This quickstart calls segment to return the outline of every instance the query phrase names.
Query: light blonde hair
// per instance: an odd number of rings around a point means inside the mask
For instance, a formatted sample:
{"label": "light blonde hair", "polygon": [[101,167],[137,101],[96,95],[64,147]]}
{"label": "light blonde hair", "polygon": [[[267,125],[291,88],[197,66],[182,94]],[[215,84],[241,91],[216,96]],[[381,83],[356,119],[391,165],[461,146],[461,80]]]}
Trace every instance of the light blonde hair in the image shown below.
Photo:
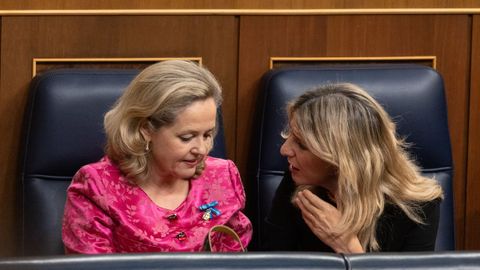
{"label": "light blonde hair", "polygon": [[[141,128],[145,127],[152,131],[158,130],[159,128],[173,124],[177,115],[194,102],[213,98],[218,108],[222,101],[222,91],[219,84],[211,72],[193,62],[180,60],[169,60],[154,64],[144,69],[141,73],[137,75],[109,112],[105,114],[104,125],[107,139],[106,148],[106,153],[109,158],[116,163],[129,180],[134,181],[148,177],[149,173],[149,162],[152,156],[146,149],[147,142],[140,132]],[[204,164],[200,164],[195,172],[197,177],[203,170]]]}
{"label": "light blonde hair", "polygon": [[[357,234],[364,249],[372,251],[379,250],[376,234],[377,222],[387,203],[395,204],[411,219],[418,223],[423,223],[420,203],[443,197],[440,185],[434,180],[421,176],[418,168],[405,150],[407,146],[404,141],[396,138],[396,126],[382,107],[366,92],[355,84],[339,83],[316,87],[290,102],[287,108],[289,120],[296,123],[300,135],[309,151],[330,164],[337,170],[338,182],[336,197],[337,207],[342,214],[337,234]],[[288,131],[282,135],[288,136]]]}

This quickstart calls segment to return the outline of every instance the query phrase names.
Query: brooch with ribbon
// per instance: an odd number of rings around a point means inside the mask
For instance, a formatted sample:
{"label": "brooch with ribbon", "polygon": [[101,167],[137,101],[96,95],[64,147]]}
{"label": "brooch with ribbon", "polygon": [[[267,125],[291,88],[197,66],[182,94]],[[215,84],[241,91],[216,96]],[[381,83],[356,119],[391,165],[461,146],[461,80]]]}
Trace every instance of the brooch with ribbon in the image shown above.
{"label": "brooch with ribbon", "polygon": [[203,216],[202,214],[202,219],[206,221],[210,220],[214,218],[214,216],[218,216],[221,215],[221,211],[215,208],[216,205],[218,205],[218,201],[212,201],[212,202],[204,204],[199,207],[199,210],[204,211]]}

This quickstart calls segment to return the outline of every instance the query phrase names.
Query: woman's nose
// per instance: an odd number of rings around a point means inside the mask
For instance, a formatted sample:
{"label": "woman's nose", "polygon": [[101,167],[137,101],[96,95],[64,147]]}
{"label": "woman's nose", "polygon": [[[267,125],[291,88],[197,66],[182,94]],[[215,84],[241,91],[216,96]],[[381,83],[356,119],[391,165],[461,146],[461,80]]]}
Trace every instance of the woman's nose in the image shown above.
{"label": "woman's nose", "polygon": [[211,145],[211,140],[207,139],[200,139],[199,141],[198,139],[197,145],[192,149],[195,154],[203,155],[207,155],[210,149]]}
{"label": "woman's nose", "polygon": [[293,154],[293,153],[290,146],[290,140],[287,138],[282,145],[280,149],[280,154],[284,156],[292,156]]}

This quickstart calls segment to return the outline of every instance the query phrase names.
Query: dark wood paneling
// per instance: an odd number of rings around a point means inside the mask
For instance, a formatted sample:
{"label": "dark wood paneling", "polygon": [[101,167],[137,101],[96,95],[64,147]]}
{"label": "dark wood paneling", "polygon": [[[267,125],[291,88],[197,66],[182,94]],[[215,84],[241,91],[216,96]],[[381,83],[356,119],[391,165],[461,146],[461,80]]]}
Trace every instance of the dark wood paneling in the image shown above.
{"label": "dark wood paneling", "polygon": [[269,57],[368,57],[432,55],[437,56],[437,69],[444,77],[449,114],[449,122],[455,167],[454,189],[458,248],[463,246],[465,207],[464,195],[465,193],[468,107],[469,41],[471,23],[468,15],[357,15],[347,16],[241,16],[240,33],[238,108],[242,108],[242,113],[238,115],[237,144],[237,162],[242,172],[246,172],[247,164],[250,154],[247,146],[251,144],[252,124],[255,117],[254,110],[261,76],[269,69]]}
{"label": "dark wood paneling", "polygon": [[[479,136],[480,69],[480,25],[478,15],[473,16],[473,48],[471,44],[471,15],[378,15],[298,16],[67,16],[7,16],[1,18],[0,95],[0,195],[2,201],[0,208],[0,255],[12,255],[16,241],[15,232],[18,227],[14,217],[19,213],[15,208],[16,172],[22,117],[32,70],[32,58],[202,57],[204,63],[220,80],[224,88],[224,121],[229,156],[236,161],[247,186],[254,180],[247,173],[255,105],[260,78],[269,69],[269,57],[374,57],[432,55],[437,56],[437,69],[443,75],[447,92],[449,119],[455,166],[455,204],[458,248],[478,249],[480,244],[480,203],[477,195],[480,190],[479,158],[475,155],[480,151]],[[202,1],[97,1],[89,0],[67,1],[53,0],[42,3],[29,0],[25,1],[0,1],[0,8],[25,9],[154,8],[318,8],[475,7],[479,1],[395,1],[387,3],[383,0],[313,1]],[[470,80],[470,52],[472,52],[472,75]],[[468,179],[467,174],[467,145],[468,149]]]}
{"label": "dark wood paneling", "polygon": [[[91,60],[85,63],[82,58],[80,63],[78,59],[69,58],[65,58],[60,61],[56,61],[48,59],[37,59],[34,67],[32,71],[34,73],[31,75],[38,75],[50,70],[57,69],[136,69],[140,70],[145,68],[150,65],[157,62],[167,60],[160,58],[155,58],[155,60],[145,60],[143,61],[138,58],[134,61],[125,60],[114,61],[108,58],[97,61],[95,60]],[[187,59],[189,60],[199,62],[192,58]]]}
{"label": "dark wood paneling", "polygon": [[302,1],[294,0],[217,0],[213,1],[209,0],[178,0],[174,1],[168,0],[104,0],[100,1],[94,0],[51,0],[47,1],[29,0],[4,0],[0,2],[0,9],[17,9],[21,10],[30,9],[322,9],[361,8],[471,8],[480,7],[480,3],[475,0],[420,0],[398,1],[372,0],[345,0],[341,1],[335,0],[306,0]]}
{"label": "dark wood paneling", "polygon": [[227,148],[229,156],[233,159],[235,155],[235,126],[237,75],[238,20],[233,16],[67,16],[56,16],[32,17],[4,17],[2,25],[1,54],[0,119],[0,148],[3,152],[0,156],[0,197],[2,201],[0,211],[0,255],[12,255],[17,226],[14,221],[15,213],[15,189],[17,185],[16,166],[22,120],[28,87],[32,74],[32,58],[110,58],[126,57],[130,58],[141,57],[202,57],[204,65],[216,75],[224,88],[224,113]]}
{"label": "dark wood paneling", "polygon": [[480,161],[480,15],[473,16],[473,24],[471,72],[470,88],[469,131],[468,158],[466,193],[466,215],[465,238],[465,249],[480,250]]}

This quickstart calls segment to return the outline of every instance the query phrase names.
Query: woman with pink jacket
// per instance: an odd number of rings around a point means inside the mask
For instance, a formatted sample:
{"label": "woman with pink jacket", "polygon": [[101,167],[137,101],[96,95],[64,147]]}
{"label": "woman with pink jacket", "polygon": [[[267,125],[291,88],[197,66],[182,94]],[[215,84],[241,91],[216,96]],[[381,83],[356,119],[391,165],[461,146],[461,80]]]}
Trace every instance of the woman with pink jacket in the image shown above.
{"label": "woman with pink jacket", "polygon": [[[105,116],[104,125],[107,138],[106,155],[98,162],[84,166],[76,173],[68,190],[63,222],[63,241],[67,253],[104,253],[201,251],[206,236],[211,227],[218,224],[224,224],[232,228],[240,237],[243,246],[247,246],[252,236],[252,224],[241,211],[245,205],[245,193],[238,170],[232,161],[209,157],[208,153],[212,149],[216,128],[216,109],[221,103],[221,88],[212,74],[206,69],[190,61],[171,60],[155,64],[147,68],[136,77],[113,107]],[[220,236],[213,249],[223,251],[237,251],[241,246],[231,238]]]}

